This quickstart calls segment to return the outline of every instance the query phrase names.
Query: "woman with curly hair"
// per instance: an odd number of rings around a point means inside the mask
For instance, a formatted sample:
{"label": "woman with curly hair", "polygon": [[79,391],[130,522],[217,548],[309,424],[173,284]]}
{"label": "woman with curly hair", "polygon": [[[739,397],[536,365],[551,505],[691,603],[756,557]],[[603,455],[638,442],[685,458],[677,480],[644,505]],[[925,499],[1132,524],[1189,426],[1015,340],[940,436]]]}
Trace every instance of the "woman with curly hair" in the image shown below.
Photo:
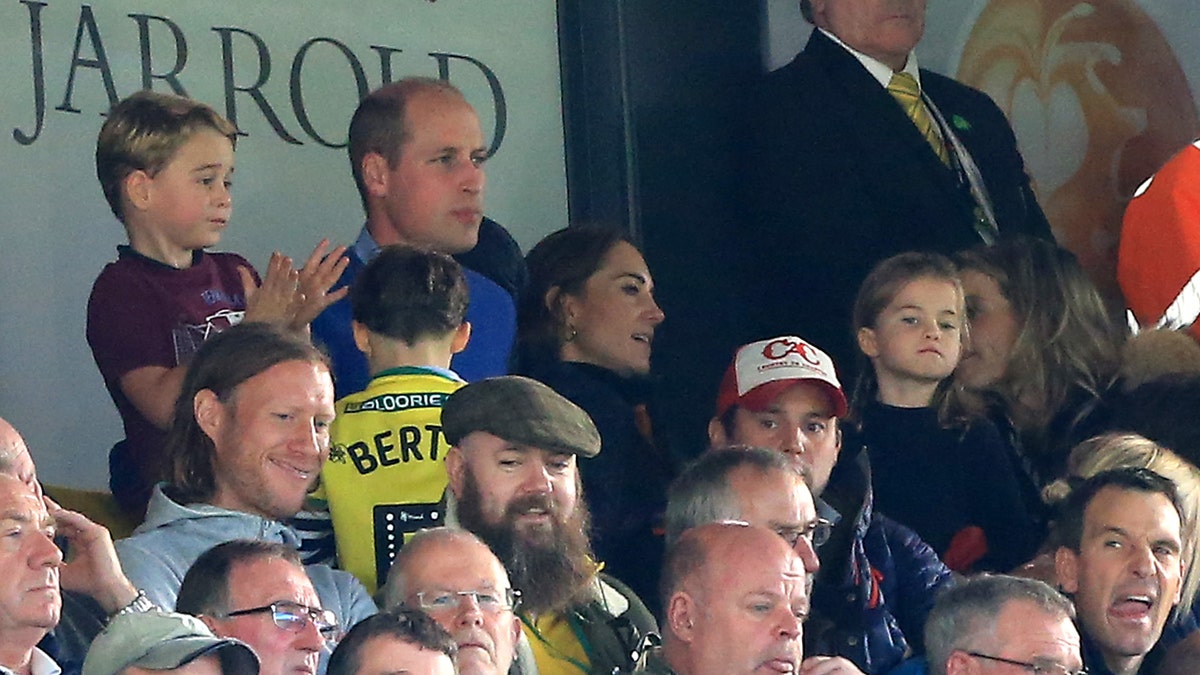
{"label": "woman with curly hair", "polygon": [[1068,451],[1078,442],[1105,430],[1109,413],[1104,401],[1116,382],[1125,332],[1109,314],[1103,300],[1072,253],[1048,241],[1019,238],[959,253],[956,257],[965,293],[971,339],[956,373],[956,382],[968,392],[978,394],[1001,430],[1008,429],[1024,471],[1038,488],[1063,475]]}

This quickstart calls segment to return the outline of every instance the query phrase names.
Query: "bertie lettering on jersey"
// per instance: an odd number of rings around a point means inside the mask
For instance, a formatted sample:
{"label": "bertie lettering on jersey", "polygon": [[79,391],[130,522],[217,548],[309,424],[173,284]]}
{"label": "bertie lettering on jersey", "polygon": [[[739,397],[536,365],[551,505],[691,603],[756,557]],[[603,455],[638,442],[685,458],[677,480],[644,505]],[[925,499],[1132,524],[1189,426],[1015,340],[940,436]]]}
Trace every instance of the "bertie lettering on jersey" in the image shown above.
{"label": "bertie lettering on jersey", "polygon": [[414,461],[439,461],[442,437],[442,426],[430,424],[423,427],[409,425],[375,434],[369,441],[361,440],[348,445],[338,444],[331,448],[330,462],[344,463],[348,457],[360,475],[370,474],[382,466],[387,467]]}
{"label": "bertie lettering on jersey", "polygon": [[441,408],[449,394],[445,393],[388,393],[373,397],[360,402],[350,402],[342,414],[352,414],[362,412],[391,412],[422,408]]}

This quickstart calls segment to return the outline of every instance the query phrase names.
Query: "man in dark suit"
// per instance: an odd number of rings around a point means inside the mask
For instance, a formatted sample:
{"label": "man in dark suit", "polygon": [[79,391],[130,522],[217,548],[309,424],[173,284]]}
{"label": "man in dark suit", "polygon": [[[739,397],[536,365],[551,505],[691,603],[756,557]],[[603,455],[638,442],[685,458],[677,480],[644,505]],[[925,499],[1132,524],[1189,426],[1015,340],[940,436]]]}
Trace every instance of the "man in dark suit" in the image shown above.
{"label": "man in dark suit", "polygon": [[[741,293],[748,308],[748,339],[798,331],[825,347],[839,364],[855,363],[856,353],[851,337],[850,312],[858,286],[875,264],[891,255],[916,248],[948,253],[1002,237],[1026,234],[1050,238],[1050,228],[1036,200],[1006,117],[984,93],[918,67],[912,51],[924,32],[925,0],[800,0],[804,17],[816,26],[804,50],[790,64],[766,76],[750,97],[745,195],[749,208],[749,226],[737,236],[744,265]],[[911,98],[907,103],[891,91],[898,73],[908,73]]]}

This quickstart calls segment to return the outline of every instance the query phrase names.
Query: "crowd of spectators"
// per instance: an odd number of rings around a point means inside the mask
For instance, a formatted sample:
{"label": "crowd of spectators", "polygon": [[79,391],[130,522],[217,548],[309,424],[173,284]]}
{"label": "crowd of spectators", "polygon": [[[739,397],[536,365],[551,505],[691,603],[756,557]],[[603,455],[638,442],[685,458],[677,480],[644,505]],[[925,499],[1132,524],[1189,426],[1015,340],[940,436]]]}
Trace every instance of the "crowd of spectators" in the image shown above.
{"label": "crowd of spectators", "polygon": [[[186,673],[191,675],[578,674],[966,674],[1013,668],[1046,675],[1200,673],[1200,475],[1195,413],[1176,404],[1200,400],[1197,376],[1140,358],[1073,256],[1052,241],[1004,117],[984,95],[918,67],[912,50],[923,33],[924,1],[801,0],[814,35],[796,61],[762,82],[755,141],[790,155],[755,180],[772,193],[746,214],[779,241],[823,242],[831,261],[804,260],[780,244],[746,268],[754,337],[736,348],[713,401],[707,448],[667,449],[655,423],[654,334],[665,319],[648,264],[631,238],[611,228],[580,224],[549,234],[523,258],[505,229],[483,215],[486,149],[476,112],[447,81],[408,77],[365,96],[350,123],[348,154],[366,217],[358,240],[343,248],[322,240],[302,265],[275,253],[262,276],[235,253],[211,253],[228,223],[236,128],[209,107],[179,96],[140,92],[114,106],[98,137],[95,162],[103,192],[130,239],[96,281],[88,307],[88,341],[127,433],[109,455],[112,493],[138,527],[116,543],[106,528],[46,497],[21,434],[0,418],[0,673],[15,675]],[[780,131],[780,116],[812,116],[802,134]],[[881,158],[895,172],[902,156],[904,181],[873,180]],[[878,123],[846,127],[867,113]]]}

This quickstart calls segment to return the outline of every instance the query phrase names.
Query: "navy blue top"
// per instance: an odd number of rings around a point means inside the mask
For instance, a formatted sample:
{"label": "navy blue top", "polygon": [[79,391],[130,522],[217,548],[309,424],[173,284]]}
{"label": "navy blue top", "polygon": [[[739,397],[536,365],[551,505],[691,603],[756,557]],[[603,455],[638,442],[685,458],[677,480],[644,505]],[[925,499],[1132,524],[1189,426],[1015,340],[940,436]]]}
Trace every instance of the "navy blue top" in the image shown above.
{"label": "navy blue top", "polygon": [[[466,350],[454,356],[450,367],[468,382],[507,374],[516,328],[515,297],[488,278],[468,268],[463,267],[470,295],[466,318],[473,328]],[[346,297],[325,309],[312,323],[312,333],[315,340],[325,347],[332,361],[337,399],[364,390],[370,378],[367,360],[355,344],[351,327],[352,313],[350,299]],[[346,252],[350,262],[333,289],[350,285],[365,266],[378,252],[379,248],[364,227],[354,246]]]}
{"label": "navy blue top", "polygon": [[987,540],[987,554],[973,565],[956,571],[989,571],[1006,572],[1028,560],[1035,553],[1041,538],[1035,517],[1027,512],[1019,483],[1000,434],[990,421],[978,418],[966,426],[943,427],[934,408],[904,408],[873,402],[864,407],[859,434],[848,434],[848,441],[866,446],[871,462],[876,510],[914,529],[948,564],[957,556],[947,556],[954,536],[967,527],[980,527]]}

